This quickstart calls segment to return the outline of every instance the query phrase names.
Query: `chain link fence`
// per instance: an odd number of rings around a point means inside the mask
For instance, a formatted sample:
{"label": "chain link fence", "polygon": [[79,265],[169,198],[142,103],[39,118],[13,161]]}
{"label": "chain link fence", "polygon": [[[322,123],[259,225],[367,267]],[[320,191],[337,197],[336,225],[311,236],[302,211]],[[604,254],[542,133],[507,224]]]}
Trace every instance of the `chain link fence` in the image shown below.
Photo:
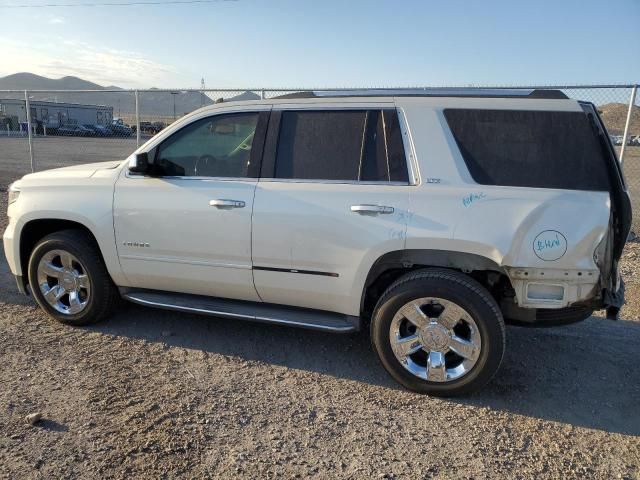
{"label": "chain link fence", "polygon": [[[352,89],[266,89],[246,89],[104,90],[22,91],[10,90],[0,91],[0,190],[6,189],[9,183],[27,173],[76,164],[124,159],[139,146],[167,126],[183,116],[199,108],[219,102],[266,99],[302,91],[340,91]],[[570,98],[593,102],[598,108],[623,165],[634,207],[634,231],[640,233],[640,107],[636,92],[638,85],[591,85],[587,86],[509,86],[508,89],[560,89]],[[475,87],[484,90],[506,87]]]}

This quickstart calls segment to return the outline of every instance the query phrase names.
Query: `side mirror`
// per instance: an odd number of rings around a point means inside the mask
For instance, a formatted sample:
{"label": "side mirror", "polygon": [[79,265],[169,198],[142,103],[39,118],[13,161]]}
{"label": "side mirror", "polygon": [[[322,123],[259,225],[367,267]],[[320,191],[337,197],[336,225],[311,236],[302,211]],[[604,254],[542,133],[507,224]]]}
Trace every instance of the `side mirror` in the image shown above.
{"label": "side mirror", "polygon": [[148,152],[142,152],[136,154],[130,159],[128,168],[130,172],[135,173],[144,174],[148,172],[149,170]]}

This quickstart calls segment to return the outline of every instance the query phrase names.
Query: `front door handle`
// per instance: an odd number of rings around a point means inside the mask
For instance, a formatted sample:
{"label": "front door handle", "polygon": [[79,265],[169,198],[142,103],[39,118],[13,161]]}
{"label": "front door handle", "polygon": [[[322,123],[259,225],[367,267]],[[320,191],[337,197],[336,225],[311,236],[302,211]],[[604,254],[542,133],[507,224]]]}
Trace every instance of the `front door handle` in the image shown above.
{"label": "front door handle", "polygon": [[355,213],[362,214],[376,215],[379,214],[390,214],[394,212],[394,208],[389,206],[376,205],[370,204],[364,204],[360,205],[351,205],[351,211]]}
{"label": "front door handle", "polygon": [[209,201],[209,205],[220,209],[241,208],[245,207],[245,203],[244,201],[225,199],[217,199]]}

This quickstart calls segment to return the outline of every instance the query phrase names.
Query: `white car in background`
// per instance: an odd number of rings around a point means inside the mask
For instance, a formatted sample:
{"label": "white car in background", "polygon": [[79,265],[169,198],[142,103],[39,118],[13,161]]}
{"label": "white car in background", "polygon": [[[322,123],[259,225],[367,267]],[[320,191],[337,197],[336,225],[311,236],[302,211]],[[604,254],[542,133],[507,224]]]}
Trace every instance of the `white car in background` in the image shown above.
{"label": "white car in background", "polygon": [[417,91],[304,92],[287,98],[212,105],[192,113],[157,134],[125,161],[68,167],[27,175],[11,186],[4,246],[8,262],[21,291],[30,291],[43,310],[57,320],[76,326],[106,319],[120,296],[141,305],[343,333],[370,329],[373,347],[387,371],[406,388],[436,395],[464,394],[480,388],[497,372],[505,349],[505,322],[547,326],[581,321],[599,308],[616,318],[624,292],[617,265],[630,228],[631,208],[623,177],[605,129],[593,104],[571,100],[555,91]]}

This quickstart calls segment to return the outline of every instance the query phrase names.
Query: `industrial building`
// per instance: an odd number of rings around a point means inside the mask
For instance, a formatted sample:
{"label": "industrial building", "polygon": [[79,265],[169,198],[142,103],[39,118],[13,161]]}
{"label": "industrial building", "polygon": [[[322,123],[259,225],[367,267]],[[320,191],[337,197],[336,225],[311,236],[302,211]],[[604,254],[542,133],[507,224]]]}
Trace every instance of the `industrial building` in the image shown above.
{"label": "industrial building", "polygon": [[[31,112],[31,124],[51,129],[55,129],[63,126],[88,124],[109,126],[112,122],[113,116],[113,107],[101,105],[95,105],[53,102],[49,101],[31,100],[29,104]],[[20,124],[27,123],[27,118],[24,100],[16,99],[0,99],[0,128],[6,129],[7,124],[11,125],[11,129],[15,129]]]}

